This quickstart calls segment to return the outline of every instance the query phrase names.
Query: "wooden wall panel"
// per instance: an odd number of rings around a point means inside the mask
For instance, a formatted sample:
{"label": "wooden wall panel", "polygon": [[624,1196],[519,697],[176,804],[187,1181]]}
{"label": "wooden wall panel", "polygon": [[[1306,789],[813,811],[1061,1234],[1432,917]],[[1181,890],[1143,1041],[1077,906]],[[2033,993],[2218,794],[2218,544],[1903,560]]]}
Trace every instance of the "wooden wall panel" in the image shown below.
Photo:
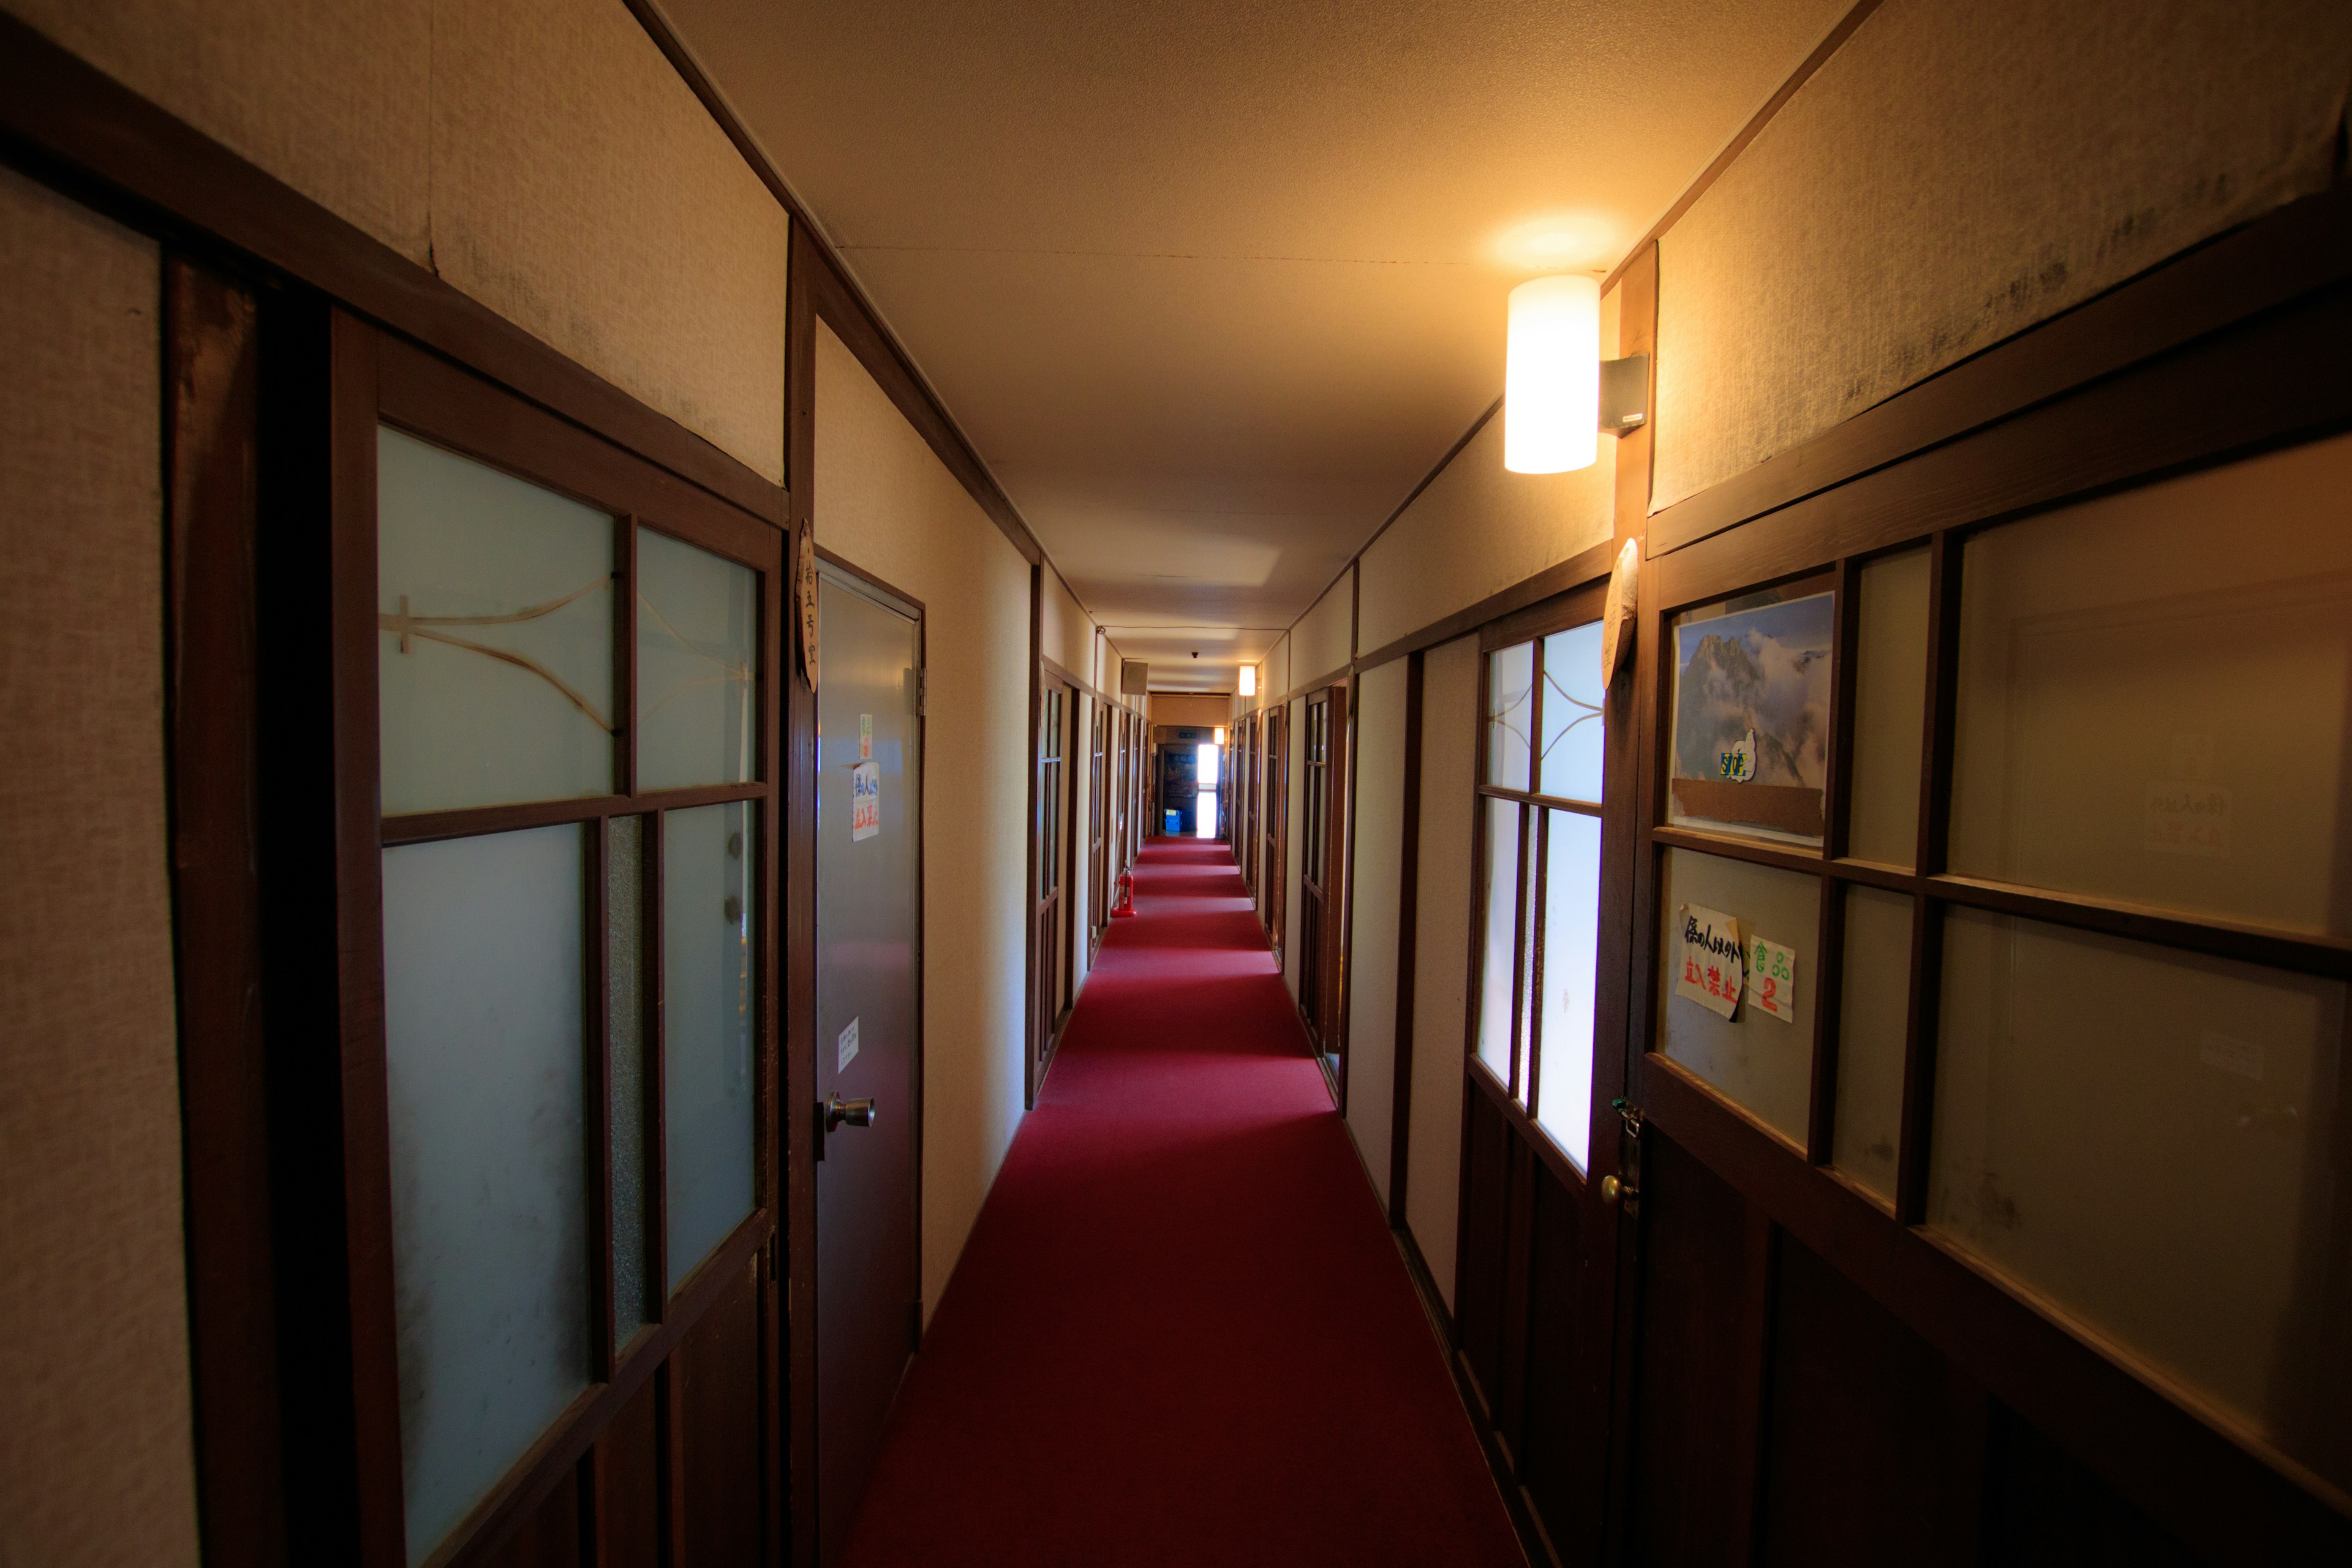
{"label": "wooden wall panel", "polygon": [[1529,1321],[1525,1363],[1525,1397],[1518,1477],[1555,1544],[1597,1541],[1599,1521],[1584,1515],[1584,1500],[1591,1493],[1584,1468],[1600,1457],[1586,1451],[1600,1391],[1580,1386],[1584,1349],[1578,1305],[1581,1291],[1582,1246],[1580,1200],[1541,1160],[1533,1161],[1528,1299]]}
{"label": "wooden wall panel", "polygon": [[1979,1524],[1979,1561],[2015,1568],[2194,1568],[2207,1561],[2182,1546],[2040,1431],[1997,1402],[1991,1407]]}
{"label": "wooden wall panel", "polygon": [[564,1475],[550,1494],[491,1559],[492,1568],[582,1568],[589,1560],[583,1555],[583,1494],[577,1468]]}
{"label": "wooden wall panel", "polygon": [[671,1364],[681,1470],[670,1492],[681,1507],[686,1564],[754,1563],[760,1552],[762,1482],[760,1465],[759,1380],[760,1355],[755,1278],[759,1254],[749,1270],[716,1302],[677,1352]]}
{"label": "wooden wall panel", "polygon": [[1638,1560],[1659,1568],[1712,1568],[1747,1559],[1747,1500],[1737,1489],[1752,1466],[1736,1415],[1743,1405],[1743,1352],[1738,1333],[1739,1306],[1758,1287],[1748,1237],[1748,1206],[1734,1190],[1654,1127],[1643,1138],[1649,1154],[1642,1183],[1643,1260],[1639,1288],[1642,1329],[1635,1365],[1633,1521]]}
{"label": "wooden wall panel", "polygon": [[1467,1090],[1463,1146],[1463,1179],[1454,1318],[1460,1352],[1487,1405],[1489,1420],[1498,1404],[1502,1370],[1504,1289],[1507,1271],[1510,1139],[1507,1121],[1489,1096],[1475,1086]]}
{"label": "wooden wall panel", "polygon": [[595,1498],[596,1568],[660,1568],[662,1505],[658,1408],[662,1382],[649,1377],[597,1440],[592,1458],[596,1473]]}

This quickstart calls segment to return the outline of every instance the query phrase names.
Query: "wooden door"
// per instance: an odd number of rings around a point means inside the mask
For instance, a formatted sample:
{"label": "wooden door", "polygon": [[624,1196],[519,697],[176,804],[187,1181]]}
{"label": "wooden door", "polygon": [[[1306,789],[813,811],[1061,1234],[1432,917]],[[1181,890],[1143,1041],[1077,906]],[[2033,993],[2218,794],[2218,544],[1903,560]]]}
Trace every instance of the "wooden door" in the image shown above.
{"label": "wooden door", "polygon": [[373,1563],[746,1562],[782,1551],[777,1364],[779,721],[782,534],[467,374],[340,313],[315,322],[287,300],[283,361],[269,371],[280,501],[334,525],[263,541],[257,724],[263,757],[310,784],[265,814],[264,895],[285,910],[269,958],[280,1026],[317,1045],[280,1064],[276,1185],[306,1241],[279,1257],[289,1560]]}
{"label": "wooden door", "polygon": [[1348,686],[1343,681],[1307,697],[1298,765],[1303,772],[1299,941],[1299,1006],[1334,1091],[1344,1102],[1343,958],[1346,863]]}
{"label": "wooden door", "polygon": [[820,1562],[836,1561],[878,1450],[889,1408],[920,1331],[917,1105],[919,1101],[921,732],[917,676],[922,666],[922,626],[918,607],[829,563],[820,567],[820,645],[827,656],[819,701],[815,925],[817,1100],[823,1109],[816,1158],[818,1530]]}
{"label": "wooden door", "polygon": [[1282,964],[1285,953],[1287,878],[1286,858],[1289,826],[1288,782],[1291,751],[1287,705],[1272,709],[1265,718],[1267,750],[1266,780],[1267,832],[1264,893],[1261,902],[1271,947],[1277,967]]}
{"label": "wooden door", "polygon": [[[2352,536],[2341,525],[2352,438],[2338,435],[2015,517],[2011,464],[1886,486],[1919,521],[1885,521],[1860,543],[1801,508],[1652,561],[1643,584],[1641,819],[1632,921],[1632,1115],[1612,1155],[1639,1232],[1624,1284],[1614,1555],[1637,1562],[2265,1563],[2352,1562],[2352,883],[2343,670],[2352,664]],[[2148,405],[2179,441],[2200,431],[2194,396]],[[2088,459],[2063,426],[2037,450],[2051,474]]]}
{"label": "wooden door", "polygon": [[1114,753],[1108,741],[1109,720],[1105,704],[1092,702],[1089,789],[1086,836],[1088,845],[1089,940],[1108,924],[1112,900],[1110,891],[1113,874],[1108,847],[1112,804],[1115,798],[1112,773]]}
{"label": "wooden door", "polygon": [[1622,1093],[1623,923],[1628,871],[1633,744],[1623,721],[1631,699],[1623,679],[1612,696],[1601,685],[1597,586],[1571,593],[1486,628],[1481,638],[1480,725],[1474,819],[1474,900],[1454,1314],[1459,1367],[1513,1488],[1511,1497],[1564,1563],[1603,1562],[1619,1211],[1601,1194],[1600,1175],[1614,1169],[1617,1116],[1610,1102]]}
{"label": "wooden door", "polygon": [[1035,816],[1032,827],[1036,881],[1032,895],[1032,1026],[1030,1090],[1032,1100],[1045,1076],[1055,1039],[1070,1004],[1070,900],[1067,895],[1071,858],[1069,755],[1074,689],[1055,677],[1041,676],[1037,729]]}

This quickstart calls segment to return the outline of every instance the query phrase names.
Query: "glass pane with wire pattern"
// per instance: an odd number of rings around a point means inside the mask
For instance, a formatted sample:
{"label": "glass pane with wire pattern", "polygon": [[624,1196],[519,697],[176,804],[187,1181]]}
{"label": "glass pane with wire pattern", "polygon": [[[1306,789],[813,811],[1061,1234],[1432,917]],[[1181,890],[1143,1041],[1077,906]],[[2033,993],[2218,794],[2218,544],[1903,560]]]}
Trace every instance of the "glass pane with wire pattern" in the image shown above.
{"label": "glass pane with wire pattern", "polygon": [[2021,1287],[2159,1370],[2340,1487],[2352,1482],[2352,1303],[2344,1274],[2352,1232],[2343,1175],[2347,986],[2342,983],[1970,909],[1946,913],[1927,1224]]}
{"label": "glass pane with wire pattern", "polygon": [[1847,853],[1854,858],[1908,868],[1915,863],[1928,652],[1927,628],[1929,586],[1929,552],[1924,546],[1872,561],[1860,569],[1855,645],[1854,708]]}
{"label": "glass pane with wire pattern", "polygon": [[1598,621],[1550,635],[1544,639],[1542,668],[1543,709],[1538,793],[1598,804],[1602,798],[1603,736],[1605,694],[1601,677],[1601,627]]}
{"label": "glass pane with wire pattern", "polygon": [[[1805,1142],[1810,1112],[1812,1026],[1821,881],[1810,875],[1675,847],[1668,851],[1661,901],[1660,1050],[1773,1129],[1800,1146]],[[1704,909],[1732,921],[1742,953],[1750,952],[1758,937],[1793,952],[1794,1005],[1777,1017],[1756,1005],[1759,993],[1751,978],[1728,1019],[1676,988],[1685,969],[1685,910]]]}
{"label": "glass pane with wire pattern", "polygon": [[1964,545],[1949,859],[1964,874],[2319,933],[2352,936],[2352,436],[2343,436],[2116,494],[1971,536]]}
{"label": "glass pane with wire pattern", "polygon": [[637,784],[643,790],[741,784],[757,776],[756,665],[759,575],[750,568],[647,528],[636,534]]}
{"label": "glass pane with wire pattern", "polygon": [[1515,997],[1519,869],[1522,854],[1520,839],[1521,806],[1516,802],[1482,796],[1487,817],[1486,849],[1486,897],[1480,978],[1480,1019],[1475,1039],[1476,1056],[1503,1081],[1509,1082]]}
{"label": "glass pane with wire pattern", "polygon": [[1587,1167],[1592,1085],[1599,922],[1601,826],[1600,818],[1557,809],[1547,811],[1540,1058],[1536,1110],[1538,1122],[1556,1140],[1580,1173]]}
{"label": "glass pane with wire pattern", "polygon": [[1528,641],[1489,654],[1486,725],[1487,783],[1496,787],[1526,792],[1531,788],[1531,774],[1535,644]]}
{"label": "glass pane with wire pattern", "polygon": [[588,1384],[590,1312],[586,1160],[585,828],[572,825],[388,848],[382,855],[385,1061],[390,1142],[395,1325],[407,1544],[412,1563],[426,1557]]}
{"label": "glass pane with wire pattern", "polygon": [[1908,1017],[1913,900],[1907,895],[1859,885],[1844,889],[1844,923],[1832,1138],[1833,1165],[1892,1204],[1895,1190]]}
{"label": "glass pane with wire pattern", "polygon": [[756,860],[751,803],[735,802],[663,814],[662,941],[668,1288],[673,1291],[754,1207],[755,1108],[753,1060],[756,998],[752,898]]}
{"label": "glass pane with wire pattern", "polygon": [[377,449],[378,682],[382,811],[394,815],[609,794],[614,790],[614,519],[603,511],[391,428],[379,427]]}

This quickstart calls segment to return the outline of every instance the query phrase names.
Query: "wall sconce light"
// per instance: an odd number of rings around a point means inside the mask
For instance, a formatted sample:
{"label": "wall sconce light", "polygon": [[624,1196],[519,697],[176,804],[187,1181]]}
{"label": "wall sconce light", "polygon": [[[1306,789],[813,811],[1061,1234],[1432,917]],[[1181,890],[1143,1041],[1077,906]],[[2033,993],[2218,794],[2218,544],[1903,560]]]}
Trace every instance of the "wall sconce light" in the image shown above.
{"label": "wall sconce light", "polygon": [[1222,748],[1226,742],[1226,728],[1222,726],[1213,727],[1213,744]]}
{"label": "wall sconce light", "polygon": [[1507,470],[1533,474],[1568,472],[1590,467],[1597,458],[1597,431],[1622,434],[1646,423],[1647,355],[1605,362],[1599,355],[1600,284],[1592,277],[1570,274],[1538,278],[1514,289],[1508,299],[1504,446]]}
{"label": "wall sconce light", "polygon": [[1257,693],[1257,667],[1253,664],[1245,664],[1239,667],[1238,687],[1240,696],[1252,697]]}

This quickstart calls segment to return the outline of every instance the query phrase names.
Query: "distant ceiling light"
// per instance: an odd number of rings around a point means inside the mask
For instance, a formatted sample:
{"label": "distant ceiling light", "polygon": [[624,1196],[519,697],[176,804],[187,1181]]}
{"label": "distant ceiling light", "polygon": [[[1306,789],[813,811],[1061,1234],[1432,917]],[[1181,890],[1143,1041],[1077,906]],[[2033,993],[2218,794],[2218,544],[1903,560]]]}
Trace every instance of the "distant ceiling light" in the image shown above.
{"label": "distant ceiling light", "polygon": [[1580,470],[1596,461],[1599,418],[1599,281],[1590,276],[1568,274],[1537,279],[1512,289],[1508,301],[1504,447],[1505,467],[1512,472],[1540,474]]}
{"label": "distant ceiling light", "polygon": [[1255,696],[1257,688],[1257,667],[1253,664],[1244,664],[1239,668],[1239,694],[1244,697]]}

